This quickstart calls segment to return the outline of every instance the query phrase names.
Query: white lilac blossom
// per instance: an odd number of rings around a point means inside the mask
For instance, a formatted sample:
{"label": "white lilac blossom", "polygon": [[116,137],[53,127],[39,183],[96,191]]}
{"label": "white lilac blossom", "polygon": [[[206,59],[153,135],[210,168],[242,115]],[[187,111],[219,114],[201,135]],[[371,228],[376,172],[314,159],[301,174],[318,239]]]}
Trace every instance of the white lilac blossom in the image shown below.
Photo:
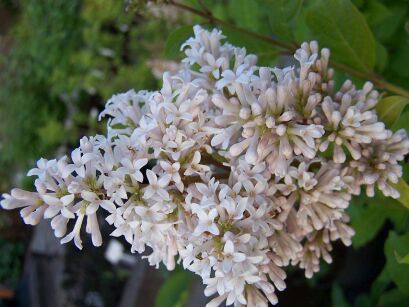
{"label": "white lilac blossom", "polygon": [[330,53],[328,49],[319,50],[317,42],[303,43],[295,54],[295,65],[283,69],[257,66],[257,56],[223,41],[224,37],[219,30],[207,31],[195,25],[194,34],[182,47],[186,55],[177,71],[163,73],[163,87],[158,91],[132,91],[112,96],[100,116],[108,118],[108,136],[83,137],[70,156],[52,160],[40,159],[28,176],[36,176],[34,193],[14,188],[10,194],[4,194],[0,205],[6,209],[21,208],[21,215],[25,223],[35,225],[43,218],[49,219],[57,237],[64,243],[73,240],[77,248],[82,248],[83,231],[89,234],[95,247],[103,244],[99,224],[104,218],[113,228],[112,236],[123,236],[131,246],[131,251],[141,253],[149,249],[148,262],[157,267],[162,263],[171,271],[178,261],[186,269],[200,275],[206,287],[205,294],[214,297],[207,305],[262,306],[278,303],[276,292],[285,290],[285,266],[296,265],[303,269],[308,278],[318,271],[321,259],[330,263],[332,242],[339,239],[348,246],[355,231],[348,226],[349,218],[345,211],[352,196],[360,193],[361,187],[372,197],[376,187],[387,196],[397,198],[400,194],[392,187],[403,174],[399,163],[409,151],[409,141],[405,131],[391,132],[378,119],[375,109],[379,96],[369,82],[360,90],[347,80],[339,90],[335,89],[332,69],[328,67]]}

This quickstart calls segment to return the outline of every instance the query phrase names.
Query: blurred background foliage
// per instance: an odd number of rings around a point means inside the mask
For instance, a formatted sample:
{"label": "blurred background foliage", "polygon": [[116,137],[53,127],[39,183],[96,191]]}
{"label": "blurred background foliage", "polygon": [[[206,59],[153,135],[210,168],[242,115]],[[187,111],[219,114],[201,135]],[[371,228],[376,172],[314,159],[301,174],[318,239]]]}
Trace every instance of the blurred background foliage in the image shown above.
{"label": "blurred background foliage", "polygon": [[[157,89],[161,83],[157,78],[158,73],[173,60],[182,58],[178,48],[183,41],[192,34],[192,24],[200,23],[210,28],[212,19],[201,18],[172,5],[172,1],[156,1],[152,4],[139,0],[0,0],[0,192],[6,191],[13,185],[29,187],[32,183],[22,176],[38,157],[52,157],[63,154],[76,145],[80,136],[104,133],[104,124],[97,122],[97,115],[112,94],[131,89]],[[333,60],[366,75],[382,78],[409,91],[409,0],[178,0],[183,4],[231,24],[284,42],[292,47],[306,40],[317,39],[322,47],[330,47]],[[353,228],[357,231],[351,247],[334,246],[334,264],[322,266],[322,271],[307,281],[299,270],[288,270],[288,289],[279,295],[280,306],[336,306],[340,307],[409,306],[409,250],[409,197],[398,202],[377,194],[374,198],[356,197],[348,210]],[[115,306],[131,271],[121,268],[114,268],[103,259],[103,251],[93,251],[90,247],[79,253],[67,246],[66,289],[78,287],[80,280],[82,289],[73,300],[68,296],[71,306]],[[21,224],[17,215],[0,212],[0,284],[11,289],[18,289],[30,240],[29,232]],[[191,304],[194,281],[193,277],[179,269],[172,274],[161,270],[143,279],[150,292],[138,306],[183,306]],[[224,25],[222,29],[230,42],[257,54],[262,65],[281,65],[290,63],[289,52],[284,52],[267,42]],[[409,130],[408,98],[396,96],[385,99],[379,111],[393,131],[402,128]],[[335,80],[338,86],[349,77],[359,86],[365,81],[338,69]],[[404,163],[405,181],[409,180],[409,165]],[[100,299],[87,299],[87,293],[96,293]],[[409,192],[403,182],[402,190],[406,196]]]}

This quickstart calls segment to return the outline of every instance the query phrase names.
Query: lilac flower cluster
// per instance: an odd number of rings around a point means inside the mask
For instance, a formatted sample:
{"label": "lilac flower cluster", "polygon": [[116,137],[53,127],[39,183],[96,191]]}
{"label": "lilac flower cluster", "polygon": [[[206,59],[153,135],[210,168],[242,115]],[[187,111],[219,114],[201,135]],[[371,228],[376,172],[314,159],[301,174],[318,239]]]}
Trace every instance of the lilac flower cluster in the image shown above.
{"label": "lilac flower cluster", "polygon": [[402,175],[402,167],[398,164],[409,151],[409,141],[405,131],[391,132],[378,119],[375,109],[379,96],[369,82],[360,90],[347,80],[338,91],[334,88],[333,71],[328,65],[329,49],[320,50],[316,42],[302,44],[295,54],[296,65],[281,69],[256,66],[257,56],[223,41],[224,37],[219,30],[207,31],[195,25],[194,34],[181,48],[186,54],[181,70],[173,74],[164,72],[162,89],[155,92],[133,90],[111,97],[100,117],[109,117],[107,136],[83,137],[71,156],[53,160],[40,159],[28,175],[37,177],[35,183],[36,193],[13,188],[10,194],[4,194],[1,204],[4,209],[20,208],[25,223],[35,225],[43,218],[49,219],[57,237],[64,243],[73,240],[78,249],[82,248],[82,230],[90,234],[94,245],[99,247],[102,243],[99,224],[104,218],[114,229],[112,236],[124,236],[131,246],[131,252],[145,253],[150,264],[158,267],[161,262],[171,271],[178,260],[186,269],[201,276],[206,287],[205,294],[214,297],[207,306],[217,306],[225,301],[228,306],[264,306],[277,303],[276,290],[285,290],[286,266],[295,265],[305,270],[306,277],[310,278],[319,268],[321,258],[330,264],[332,242],[339,239],[348,246],[355,231],[347,225],[349,218],[345,212],[352,195],[358,195],[363,187],[369,196],[373,196],[375,186],[387,196],[398,198],[400,194],[392,187]]}

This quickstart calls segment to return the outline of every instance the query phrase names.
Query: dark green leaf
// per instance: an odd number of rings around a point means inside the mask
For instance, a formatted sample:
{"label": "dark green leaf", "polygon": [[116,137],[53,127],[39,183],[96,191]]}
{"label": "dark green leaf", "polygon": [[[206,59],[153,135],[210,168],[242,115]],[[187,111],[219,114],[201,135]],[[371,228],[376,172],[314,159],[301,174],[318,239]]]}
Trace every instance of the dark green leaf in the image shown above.
{"label": "dark green leaf", "polygon": [[181,271],[177,272],[173,272],[171,275],[160,288],[156,298],[155,307],[179,307],[183,306],[187,298],[188,293],[190,288],[193,277],[192,273],[185,271]]}
{"label": "dark green leaf", "polygon": [[361,9],[361,8],[364,4],[365,0],[352,0],[352,3],[357,7]]}
{"label": "dark green leaf", "polygon": [[406,105],[409,103],[409,99],[401,96],[389,96],[380,100],[377,105],[376,109],[380,119],[388,126],[386,127],[392,127],[398,119]]}
{"label": "dark green leaf", "polygon": [[385,214],[386,211],[384,206],[380,205],[375,202],[371,202],[368,204],[359,203],[353,201],[349,207],[348,212],[351,218],[351,227],[355,230],[356,234],[352,239],[353,247],[358,248],[364,245],[373,239],[379,231],[384,223],[387,217]]}
{"label": "dark green leaf", "polygon": [[178,28],[170,34],[167,40],[164,53],[166,58],[173,58],[180,52],[180,48],[183,43],[193,34],[193,27],[190,25],[186,25]]}
{"label": "dark green leaf", "polygon": [[409,266],[401,264],[397,261],[395,254],[396,252],[400,255],[405,255],[409,253],[409,234],[399,236],[394,232],[391,231],[385,244],[385,253],[387,260],[386,264],[386,268],[389,274],[392,279],[396,284],[400,290],[406,293],[409,293]]}
{"label": "dark green leaf", "polygon": [[[396,131],[400,129],[404,129],[407,131],[409,131],[409,113],[405,108],[401,115],[392,127],[392,131]],[[405,177],[406,180],[409,180],[409,177]],[[409,167],[408,170],[409,171]],[[409,176],[409,172],[408,173]],[[404,173],[405,175],[405,172]]]}
{"label": "dark green leaf", "polygon": [[349,0],[321,0],[308,12],[306,21],[315,38],[319,40],[321,47],[330,47],[332,54],[332,58],[337,61],[364,72],[370,71],[374,68],[376,55],[375,42],[373,35],[366,22],[365,18]]}
{"label": "dark green leaf", "polygon": [[406,35],[406,40],[402,41],[398,47],[397,51],[396,51],[391,59],[391,68],[394,73],[400,76],[405,77],[409,77],[409,44],[408,39],[409,41],[409,35]]}
{"label": "dark green leaf", "polygon": [[261,15],[262,11],[259,9],[262,8],[253,1],[243,0],[235,0],[233,1],[229,1],[229,11],[231,18],[235,20],[238,25],[252,30],[257,31],[262,27],[261,23]]}
{"label": "dark green leaf", "polygon": [[348,307],[350,306],[347,301],[343,293],[341,288],[338,284],[334,284],[332,288],[331,295],[332,305],[330,306],[335,307]]}
{"label": "dark green leaf", "polygon": [[376,279],[372,284],[370,292],[371,299],[374,301],[378,299],[380,296],[387,288],[390,284],[391,283],[391,279],[388,272],[386,268],[384,267],[382,271],[378,276]]}
{"label": "dark green leaf", "polygon": [[381,44],[382,43],[376,42],[376,67],[377,71],[382,72],[386,67],[388,63],[388,53],[387,49]]}
{"label": "dark green leaf", "polygon": [[366,18],[368,22],[369,25],[372,26],[380,24],[386,19],[392,15],[391,13],[385,5],[378,0],[369,0],[367,7],[365,11]]}
{"label": "dark green leaf", "polygon": [[369,203],[375,203],[384,206],[385,210],[385,214],[390,221],[394,224],[395,230],[399,231],[405,229],[408,220],[409,214],[409,210],[403,206],[402,206],[400,202],[392,198],[379,195],[375,195],[377,196]]}
{"label": "dark green leaf", "polygon": [[392,4],[387,7],[390,12],[390,17],[384,20],[379,24],[373,27],[376,37],[382,42],[389,42],[402,25],[402,22],[404,19],[408,9],[408,5]]}
{"label": "dark green leaf", "polygon": [[279,37],[283,39],[290,40],[294,38],[294,25],[296,21],[297,17],[300,12],[304,0],[270,0],[265,2],[269,4],[269,22],[272,34]]}
{"label": "dark green leaf", "polygon": [[[297,18],[296,25],[295,23],[294,35],[297,42],[310,41],[313,36],[310,29],[308,28],[306,19],[307,19],[308,8],[313,5],[309,5],[304,8],[304,6]],[[311,2],[306,2],[309,3]]]}
{"label": "dark green leaf", "polygon": [[399,289],[394,289],[387,292],[381,296],[379,301],[377,305],[379,307],[398,307],[409,306],[409,294],[399,291]]}
{"label": "dark green leaf", "polygon": [[354,303],[354,307],[372,307],[372,305],[369,296],[366,294],[361,294],[355,299]]}

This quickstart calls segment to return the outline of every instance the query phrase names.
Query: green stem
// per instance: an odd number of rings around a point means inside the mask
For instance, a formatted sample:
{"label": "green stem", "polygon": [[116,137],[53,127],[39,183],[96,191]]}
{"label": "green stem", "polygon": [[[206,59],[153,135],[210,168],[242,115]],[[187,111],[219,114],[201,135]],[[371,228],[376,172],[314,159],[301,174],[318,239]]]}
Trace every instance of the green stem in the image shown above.
{"label": "green stem", "polygon": [[[263,35],[247,29],[238,26],[216,17],[208,10],[203,11],[187,5],[178,2],[173,0],[168,0],[168,4],[189,12],[205,19],[212,24],[216,24],[227,27],[238,32],[240,32],[266,42],[283,49],[292,54],[296,50],[297,46],[268,36]],[[353,76],[366,80],[371,81],[376,87],[404,97],[409,98],[409,91],[386,81],[379,76],[372,73],[370,74],[362,72],[344,64],[333,61],[331,61],[332,66],[345,72]]]}

